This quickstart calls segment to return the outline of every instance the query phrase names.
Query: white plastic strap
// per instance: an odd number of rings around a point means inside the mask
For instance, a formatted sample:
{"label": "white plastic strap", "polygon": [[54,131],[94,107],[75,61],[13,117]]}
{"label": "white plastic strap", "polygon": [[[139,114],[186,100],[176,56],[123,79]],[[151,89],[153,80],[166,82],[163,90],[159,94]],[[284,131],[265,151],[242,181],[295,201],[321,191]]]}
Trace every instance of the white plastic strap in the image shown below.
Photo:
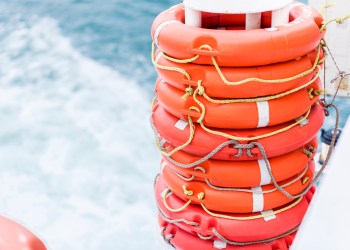
{"label": "white plastic strap", "polygon": [[160,53],[158,53],[155,59],[155,62],[158,63],[163,54],[161,51]]}
{"label": "white plastic strap", "polygon": [[[269,184],[271,182],[271,178],[269,173],[268,168],[264,159],[259,159],[258,162],[260,170],[261,179],[260,180],[260,186]],[[266,159],[267,161],[269,160],[267,159]]]}
{"label": "white plastic strap", "polygon": [[272,214],[270,213],[273,213],[273,210],[265,210],[267,211],[262,211],[261,213],[262,215],[269,214],[271,215],[263,217],[265,221],[268,221],[273,220],[277,218],[275,214]]}
{"label": "white plastic strap", "polygon": [[226,243],[222,241],[215,240],[213,243],[213,248],[218,249],[226,249],[227,247],[227,243]]}
{"label": "white plastic strap", "polygon": [[189,124],[188,122],[180,119],[181,120],[178,120],[174,126],[176,128],[180,130],[184,130]]}
{"label": "white plastic strap", "polygon": [[160,145],[161,147],[167,142],[166,139],[163,138],[160,142]]}
{"label": "white plastic strap", "polygon": [[181,23],[180,21],[176,20],[169,20],[164,22],[159,25],[158,26],[155,31],[154,34],[154,40],[157,46],[159,46],[158,42],[158,38],[160,33],[162,29],[168,25],[173,24],[177,24]]}
{"label": "white plastic strap", "polygon": [[254,187],[252,188],[253,194],[252,192],[253,200],[253,211],[251,212],[259,212],[264,210],[264,196],[262,192],[262,188],[260,187]]}
{"label": "white plastic strap", "polygon": [[302,127],[306,126],[309,122],[309,120],[307,119],[305,119],[304,118],[304,116],[302,116],[297,118],[296,117],[295,121],[298,122],[301,120],[304,119],[304,120],[298,124]]}
{"label": "white plastic strap", "polygon": [[161,173],[167,164],[166,161],[163,161],[161,164]]}
{"label": "white plastic strap", "polygon": [[269,120],[269,106],[268,101],[264,101],[260,102],[256,102],[258,110],[258,128],[263,127],[264,127],[268,126]]}
{"label": "white plastic strap", "polygon": [[269,32],[278,31],[278,28],[274,27],[270,27],[272,28],[265,28],[265,30]]}
{"label": "white plastic strap", "polygon": [[247,13],[246,16],[246,30],[259,29],[260,29],[261,25],[261,12],[257,13]]}

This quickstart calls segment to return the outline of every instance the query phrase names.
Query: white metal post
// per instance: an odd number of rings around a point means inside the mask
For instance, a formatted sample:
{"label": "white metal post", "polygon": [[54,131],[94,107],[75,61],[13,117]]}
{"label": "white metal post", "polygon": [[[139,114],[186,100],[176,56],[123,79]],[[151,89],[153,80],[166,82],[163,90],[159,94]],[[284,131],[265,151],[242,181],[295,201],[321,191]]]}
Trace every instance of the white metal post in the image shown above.
{"label": "white metal post", "polygon": [[200,27],[202,26],[201,13],[200,11],[193,9],[187,6],[185,6],[185,24],[191,26],[196,27]]}
{"label": "white metal post", "polygon": [[290,8],[291,7],[287,6],[286,7],[272,11],[272,22],[271,26],[274,27],[285,24],[289,23],[289,18]]}
{"label": "white metal post", "polygon": [[259,29],[261,26],[261,13],[247,13],[246,16],[246,30]]}

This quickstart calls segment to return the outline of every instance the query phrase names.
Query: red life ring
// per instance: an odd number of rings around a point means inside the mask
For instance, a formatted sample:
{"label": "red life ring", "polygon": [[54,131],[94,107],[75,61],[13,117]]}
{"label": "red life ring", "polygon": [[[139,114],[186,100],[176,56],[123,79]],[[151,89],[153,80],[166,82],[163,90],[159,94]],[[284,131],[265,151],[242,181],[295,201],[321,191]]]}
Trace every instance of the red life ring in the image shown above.
{"label": "red life ring", "polygon": [[[310,142],[316,136],[324,121],[324,112],[321,106],[315,104],[307,118],[307,123],[303,124],[297,125],[284,132],[280,133],[264,138],[253,140],[259,143],[264,147],[268,158],[278,156],[295,150]],[[156,102],[153,108],[152,118],[155,129],[159,135],[159,139],[165,148],[169,146],[175,148],[185,144],[190,135],[190,127],[186,121],[180,120],[167,112]],[[228,139],[219,135],[214,135],[208,133],[196,123],[194,136],[191,143],[181,150],[187,153],[192,154],[196,156],[203,157],[220,145],[228,141]],[[244,150],[242,155],[236,157],[239,150],[230,145],[224,147],[212,157],[212,159],[223,160],[233,160],[237,161],[246,160],[257,160],[263,157],[259,149],[255,147],[251,149],[252,156],[247,155]],[[217,129],[216,132],[224,132],[233,136],[248,137],[252,137],[264,135],[282,129],[294,122],[288,122],[288,123],[265,128],[241,130],[231,130]],[[241,141],[238,143],[246,144],[250,141]]]}
{"label": "red life ring", "polygon": [[[280,98],[259,102],[245,102],[218,104],[209,101],[202,96],[197,96],[198,100],[203,103],[206,109],[205,116],[203,120],[205,126],[218,128],[238,128],[236,129],[265,127],[280,124],[294,119],[306,113],[309,108],[319,99],[318,96],[312,95],[310,100],[309,90],[314,90],[318,91],[322,88],[319,77],[314,83],[296,92]],[[201,114],[195,110],[190,110],[190,107],[196,107],[201,111],[201,107],[194,101],[194,97],[190,96],[185,99],[181,97],[186,93],[158,79],[156,85],[156,92],[158,100],[167,111],[173,115],[181,119],[187,119],[190,115],[195,122],[200,118]]]}
{"label": "red life ring", "polygon": [[[191,223],[177,223],[177,226],[188,233],[196,235],[198,233],[205,236],[213,236],[212,240],[219,240],[213,231],[213,227],[221,235],[230,241],[245,242],[259,241],[279,236],[297,227],[301,222],[307,210],[315,191],[314,187],[302,198],[287,205],[287,207],[281,207],[271,211],[266,211],[262,213],[244,214],[226,214],[229,218],[214,217],[205,212],[202,207],[195,205],[189,205],[184,210],[177,212],[170,211],[164,204],[163,196],[166,191],[167,187],[162,176],[158,176],[155,187],[155,195],[161,218],[173,220],[177,221],[181,219]],[[184,202],[171,192],[166,198],[167,205],[173,208],[178,208],[184,206]],[[259,217],[261,218],[248,219],[254,217]]]}
{"label": "red life ring", "polygon": [[221,242],[222,241],[203,240],[191,234],[187,233],[176,225],[170,224],[163,220],[159,216],[159,224],[162,229],[162,235],[165,241],[176,249],[179,250],[188,250],[192,249],[209,250],[218,250],[217,244],[221,249],[223,245],[225,250],[231,250],[284,250],[288,250],[293,241],[295,237],[296,233],[289,235],[277,240],[268,243],[264,243],[245,246],[241,246],[227,245]]}
{"label": "red life ring", "polygon": [[[215,186],[224,187],[242,187],[240,188],[260,186],[270,184],[271,184],[271,179],[266,162],[262,159],[255,161],[223,161],[210,159],[196,166],[189,168],[182,168],[177,166],[164,156],[163,155],[162,166],[168,165],[175,173],[180,175],[184,178],[196,181],[208,182]],[[296,150],[286,154],[268,159],[272,173],[277,182],[280,182],[290,178],[303,171],[310,160],[315,155],[317,147],[317,139],[315,138],[304,146]],[[171,156],[171,159],[183,164],[189,164],[200,160],[200,158],[186,153],[182,151],[179,151]]]}
{"label": "red life ring", "polygon": [[[157,72],[160,78],[171,85],[183,91],[189,86],[196,88],[199,80],[201,80],[208,96],[215,98],[249,98],[263,96],[269,96],[284,92],[293,88],[296,88],[310,81],[315,73],[314,71],[300,78],[278,83],[267,83],[256,81],[249,81],[243,84],[235,85],[229,85],[224,83],[214,66],[190,64],[181,64],[170,61],[166,59],[158,52],[155,57],[158,64],[163,66],[175,68],[180,68],[186,71],[190,75],[191,79],[190,81],[184,74],[177,71],[166,70],[156,67]],[[296,60],[292,60],[287,62],[263,66],[247,67],[223,67],[221,70],[224,76],[231,82],[236,82],[251,78],[255,78],[273,80],[288,78],[298,75],[313,68],[318,52],[315,51]],[[321,49],[320,60],[324,57]]]}
{"label": "red life ring", "polygon": [[4,217],[0,216],[0,249],[5,250],[17,250],[21,249],[32,250],[46,250],[45,245],[33,234],[25,228],[18,224]]}
{"label": "red life ring", "polygon": [[[274,185],[267,185],[250,189],[243,189],[251,192],[228,190],[223,191],[223,188],[210,186],[206,183],[198,181],[186,181],[180,178],[166,166],[162,170],[162,175],[166,184],[174,194],[183,200],[187,201],[191,200],[192,204],[202,204],[209,210],[227,213],[246,213],[259,212],[272,209],[283,206],[292,201],[292,200],[276,189]],[[314,162],[312,159],[307,165],[307,170],[297,174],[293,177],[278,184],[285,187],[283,188],[292,195],[297,195],[303,192],[308,186],[313,178],[314,172]],[[252,193],[255,192],[267,192],[265,193]],[[189,190],[192,194],[188,195]]]}
{"label": "red life ring", "polygon": [[[306,55],[315,49],[319,44],[325,33],[320,31],[323,19],[320,13],[305,4],[298,3],[294,3],[295,7],[290,11],[290,23],[272,28],[271,29],[271,12],[263,13],[262,22],[262,27],[266,27],[266,29],[243,30],[223,30],[205,29],[207,28],[223,26],[244,26],[242,19],[243,15],[207,14],[203,12],[203,18],[204,28],[191,27],[184,24],[184,6],[181,4],[174,6],[158,15],[153,24],[151,33],[153,39],[162,51],[171,56],[176,58],[183,59],[191,58],[197,55],[201,55],[193,63],[204,64],[213,64],[212,55],[216,58],[217,63],[221,66],[230,66],[235,67],[264,65],[287,61]],[[213,49],[200,49],[204,45],[208,45]]]}

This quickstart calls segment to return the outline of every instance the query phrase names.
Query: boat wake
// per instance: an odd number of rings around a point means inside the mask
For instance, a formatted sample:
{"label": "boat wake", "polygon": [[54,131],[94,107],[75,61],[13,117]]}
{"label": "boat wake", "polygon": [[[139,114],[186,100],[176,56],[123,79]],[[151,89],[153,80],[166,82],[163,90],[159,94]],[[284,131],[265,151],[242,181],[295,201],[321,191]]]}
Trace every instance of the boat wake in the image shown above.
{"label": "boat wake", "polygon": [[[1,173],[0,212],[25,224],[47,242],[49,249],[138,249],[146,245],[151,249],[156,249],[156,226],[154,220],[155,211],[152,194],[153,180],[159,160],[152,142],[148,119],[151,96],[146,90],[131,79],[123,77],[115,71],[79,53],[71,44],[69,39],[62,34],[55,20],[51,18],[36,17],[26,18],[14,15],[0,20],[0,151]],[[143,239],[129,241],[140,237]]]}

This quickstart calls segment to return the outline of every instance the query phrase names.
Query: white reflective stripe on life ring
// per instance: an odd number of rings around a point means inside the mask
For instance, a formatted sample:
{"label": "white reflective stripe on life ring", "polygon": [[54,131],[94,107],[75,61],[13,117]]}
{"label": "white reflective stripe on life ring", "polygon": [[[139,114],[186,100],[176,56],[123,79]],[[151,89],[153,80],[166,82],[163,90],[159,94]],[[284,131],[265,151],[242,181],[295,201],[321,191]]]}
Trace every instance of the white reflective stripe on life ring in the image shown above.
{"label": "white reflective stripe on life ring", "polygon": [[269,106],[268,101],[262,101],[260,102],[256,102],[258,110],[258,124],[257,128],[259,128],[268,126],[269,122],[269,115],[270,117],[269,110]]}
{"label": "white reflective stripe on life ring", "polygon": [[181,23],[180,21],[176,20],[169,20],[164,22],[159,25],[158,26],[155,31],[154,34],[154,41],[157,46],[159,46],[158,42],[158,38],[160,33],[162,29],[168,25],[172,24],[176,24]]}
{"label": "white reflective stripe on life ring", "polygon": [[264,210],[264,196],[262,192],[262,188],[260,187],[254,187],[252,188],[253,194],[252,192],[253,198],[253,208],[252,212],[260,212]]}

